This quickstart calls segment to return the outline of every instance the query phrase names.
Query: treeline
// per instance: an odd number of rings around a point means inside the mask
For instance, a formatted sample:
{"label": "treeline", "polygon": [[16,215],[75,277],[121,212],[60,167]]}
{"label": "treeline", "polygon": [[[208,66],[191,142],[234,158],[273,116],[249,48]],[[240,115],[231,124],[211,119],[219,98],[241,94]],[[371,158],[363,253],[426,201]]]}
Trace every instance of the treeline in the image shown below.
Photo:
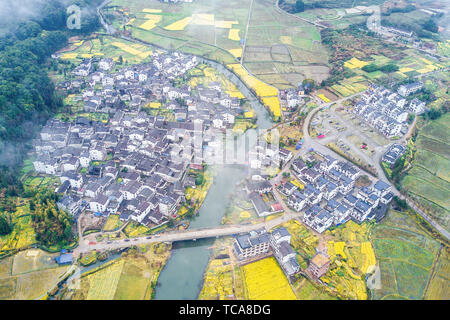
{"label": "treeline", "polygon": [[30,208],[33,228],[34,228],[36,235],[36,239],[39,243],[48,247],[56,245],[63,246],[70,244],[73,240],[72,228],[73,222],[72,216],[64,211],[58,209],[56,204],[57,196],[52,190],[42,190],[37,192],[30,202]]}
{"label": "treeline", "polygon": [[399,70],[399,68],[396,64],[390,63],[387,64],[382,66],[377,66],[379,65],[373,63],[362,67],[362,69],[363,71],[368,72],[383,71],[381,72],[388,73],[395,72]]}
{"label": "treeline", "polygon": [[[44,122],[57,111],[62,104],[62,99],[56,95],[54,86],[47,73],[48,69],[48,59],[52,53],[67,45],[68,37],[81,33],[89,33],[96,29],[99,24],[94,12],[100,0],[81,0],[79,1],[48,1],[43,4],[40,17],[21,22],[0,38],[0,189],[7,188],[7,195],[13,195],[22,191],[22,187],[17,178],[17,169],[21,164],[28,149],[28,143],[33,136],[38,126]],[[82,9],[81,30],[70,30],[66,28],[67,15],[66,9],[71,3],[79,5]]]}

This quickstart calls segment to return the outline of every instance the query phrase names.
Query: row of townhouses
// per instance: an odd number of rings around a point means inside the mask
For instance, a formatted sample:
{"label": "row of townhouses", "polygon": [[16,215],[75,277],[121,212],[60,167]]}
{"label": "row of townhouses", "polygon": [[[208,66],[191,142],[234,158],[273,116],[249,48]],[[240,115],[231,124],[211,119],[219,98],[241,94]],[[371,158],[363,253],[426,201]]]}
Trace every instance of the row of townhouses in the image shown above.
{"label": "row of townhouses", "polygon": [[415,97],[409,104],[406,99],[398,94],[378,85],[372,84],[361,97],[361,99],[353,106],[353,113],[360,119],[374,128],[383,135],[389,138],[404,135],[407,131],[408,126],[407,119],[409,113],[420,114],[425,111],[426,104]]}
{"label": "row of townhouses", "polygon": [[316,162],[311,166],[312,160],[305,161],[301,158],[294,160],[291,167],[291,171],[297,180],[303,185],[302,189],[291,182],[286,182],[278,187],[280,192],[286,196],[288,206],[298,212],[305,210],[303,219],[306,224],[319,233],[323,232],[332,226],[341,224],[351,219],[359,223],[375,218],[378,212],[382,214],[386,204],[390,202],[393,196],[390,185],[380,180],[371,187],[356,188],[355,184],[360,172],[355,166],[345,161],[340,161],[328,155],[324,156],[317,153],[324,160]]}
{"label": "row of townhouses", "polygon": [[237,236],[234,240],[234,253],[239,260],[243,261],[266,254],[272,251],[275,257],[286,274],[289,276],[293,275],[298,272],[300,268],[296,258],[296,253],[292,248],[290,244],[291,236],[289,232],[283,227],[279,227],[269,234],[264,228]]}

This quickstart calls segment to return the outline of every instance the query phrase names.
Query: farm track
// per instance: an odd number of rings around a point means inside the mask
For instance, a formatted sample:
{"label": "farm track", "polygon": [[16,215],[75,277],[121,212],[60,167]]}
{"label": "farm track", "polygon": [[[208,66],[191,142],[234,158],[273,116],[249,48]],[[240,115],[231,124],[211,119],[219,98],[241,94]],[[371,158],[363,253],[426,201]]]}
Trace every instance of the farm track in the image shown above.
{"label": "farm track", "polygon": [[245,36],[244,37],[244,43],[243,45],[241,59],[240,63],[243,67],[243,62],[244,60],[246,47],[248,32],[249,27],[252,13],[254,0],[251,0],[250,6],[247,23]]}
{"label": "farm track", "polygon": [[426,286],[423,292],[422,299],[425,299],[425,297],[428,291],[430,283],[434,279],[436,272],[437,267],[439,263],[440,258],[442,249],[444,246],[441,244],[439,248],[439,250],[433,264]]}
{"label": "farm track", "polygon": [[303,18],[287,12],[279,7],[279,0],[276,0],[275,4],[274,5],[276,10],[281,13],[297,19],[308,23],[320,28],[327,29],[328,27],[316,22]]}

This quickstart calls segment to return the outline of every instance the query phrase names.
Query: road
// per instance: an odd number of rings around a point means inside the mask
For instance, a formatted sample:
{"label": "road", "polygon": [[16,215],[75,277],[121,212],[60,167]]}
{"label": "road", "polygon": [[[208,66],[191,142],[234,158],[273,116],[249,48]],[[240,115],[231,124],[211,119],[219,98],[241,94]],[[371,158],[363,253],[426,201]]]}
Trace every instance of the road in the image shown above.
{"label": "road", "polygon": [[254,224],[232,225],[221,226],[217,227],[169,232],[147,237],[142,237],[131,239],[126,239],[97,243],[90,245],[88,240],[84,240],[80,242],[80,246],[77,249],[77,253],[84,253],[93,250],[106,250],[117,249],[137,245],[141,245],[159,242],[170,242],[190,240],[195,240],[203,238],[209,238],[227,236],[235,234],[248,233],[248,232],[262,228],[268,230],[280,224],[299,217],[300,213],[293,213],[289,210],[283,216],[261,223]]}
{"label": "road", "polygon": [[324,29],[328,28],[328,27],[318,23],[301,17],[291,13],[287,12],[279,7],[279,0],[276,0],[275,2],[275,6],[276,10],[282,13],[292,17],[296,19],[300,20]]}
{"label": "road", "polygon": [[247,24],[246,29],[242,51],[240,64],[243,65],[247,40],[248,31],[250,23],[253,7],[254,0],[251,0],[248,16]]}
{"label": "road", "polygon": [[[371,163],[376,169],[379,176],[378,178],[386,182],[391,185],[393,194],[406,201],[408,205],[414,210],[425,220],[429,223],[441,234],[448,240],[450,240],[450,233],[446,230],[438,223],[414,204],[414,203],[410,198],[403,196],[389,180],[385,175],[383,170],[381,167],[381,157],[384,152],[392,143],[381,150],[377,151]],[[308,128],[313,116],[320,110],[332,104],[330,102],[322,107],[314,110],[308,114],[303,127],[303,134],[305,142],[303,145],[302,149],[306,150],[312,147],[319,151],[321,153],[331,155],[337,159],[346,160],[328,148],[315,141],[310,137]],[[406,140],[411,134],[416,123],[416,119],[406,135],[401,140],[395,141],[398,143]],[[377,179],[373,175],[369,174],[368,175],[372,180]],[[339,100],[333,103],[338,103],[345,99]],[[352,97],[348,97],[347,99]]]}

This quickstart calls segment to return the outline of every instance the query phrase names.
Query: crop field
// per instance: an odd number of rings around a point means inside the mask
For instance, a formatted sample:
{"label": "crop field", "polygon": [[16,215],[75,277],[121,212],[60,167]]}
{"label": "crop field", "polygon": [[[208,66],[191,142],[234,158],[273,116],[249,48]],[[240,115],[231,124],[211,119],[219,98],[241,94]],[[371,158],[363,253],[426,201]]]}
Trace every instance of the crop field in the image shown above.
{"label": "crop field", "polygon": [[233,274],[232,265],[229,264],[225,265],[222,259],[214,259],[209,262],[208,268],[204,277],[204,282],[202,290],[199,296],[199,300],[208,299],[213,299],[224,300],[234,296],[233,287]]}
{"label": "crop field", "polygon": [[291,245],[293,249],[297,252],[297,260],[301,268],[306,269],[308,265],[309,260],[315,255],[316,251],[315,249],[319,242],[319,239],[301,223],[295,220],[294,220],[282,225],[292,234],[291,241]]}
{"label": "crop field", "polygon": [[417,150],[410,170],[403,180],[403,185],[415,199],[417,204],[426,212],[435,218],[441,225],[450,230],[450,220],[449,216],[450,204],[448,199],[450,198],[450,178],[448,173],[450,169],[450,154],[447,139],[450,129],[448,122],[450,117],[447,113],[440,118],[431,122],[423,127],[419,132],[416,141]]}
{"label": "crop field", "polygon": [[310,281],[305,278],[301,278],[301,280],[297,281],[294,285],[294,289],[300,301],[301,300],[337,300],[337,298],[331,295],[323,288],[319,288],[313,285]]}
{"label": "crop field", "polygon": [[127,236],[128,237],[132,238],[133,237],[141,236],[142,235],[147,234],[150,232],[150,228],[141,224],[136,223],[138,222],[131,221],[123,230],[123,231]]}
{"label": "crop field", "polygon": [[[316,27],[287,15],[283,12],[277,11],[272,0],[256,0],[253,5],[253,9],[250,21],[246,44],[246,48],[243,59],[245,65],[255,76],[266,75],[265,81],[280,89],[296,86],[305,78],[311,78],[318,82],[328,77],[327,53],[320,43],[320,35]],[[296,68],[300,66],[309,66],[314,64],[315,70]],[[272,71],[268,75],[266,64]],[[291,73],[290,69],[297,69]],[[275,64],[275,70],[272,69]]]}
{"label": "crop field", "polygon": [[213,68],[209,67],[205,65],[201,65],[189,71],[189,73],[192,77],[189,81],[189,85],[194,88],[200,84],[206,86],[207,86],[212,82],[219,82],[223,90],[232,97],[235,97],[240,99],[244,99],[245,97],[239,89],[225,76]]}
{"label": "crop field", "polygon": [[81,279],[81,286],[68,296],[64,296],[65,299],[84,300],[149,300],[152,296],[153,286],[156,282],[160,272],[168,258],[170,254],[170,247],[165,244],[153,244],[141,247],[139,252],[135,249],[131,249],[121,255],[121,257],[106,264],[83,275]]}
{"label": "crop field", "polygon": [[430,278],[428,285],[427,290],[424,296],[425,299],[436,300],[450,300],[450,290],[449,286],[450,280],[449,276],[450,272],[450,251],[449,247],[444,246],[441,248],[439,260],[436,263],[434,272]]}
{"label": "crop field", "polygon": [[296,296],[292,290],[286,277],[274,257],[270,257],[246,265],[242,267],[249,300],[295,300]]}
{"label": "crop field", "polygon": [[123,224],[124,223],[120,221],[119,216],[120,215],[109,215],[104,226],[103,227],[103,231],[112,231],[120,228]]}
{"label": "crop field", "polygon": [[370,223],[364,223],[359,225],[352,221],[350,221],[345,224],[341,225],[334,229],[326,231],[326,236],[330,238],[327,244],[327,254],[329,255],[331,262],[330,268],[326,275],[320,279],[327,284],[327,289],[339,297],[346,299],[350,299],[367,300],[366,285],[364,279],[365,274],[371,270],[377,263],[371,243],[369,241],[370,230],[374,225]]}
{"label": "crop field", "polygon": [[417,225],[413,219],[406,214],[394,210],[390,210],[386,218],[380,223],[375,225],[371,234],[371,238],[374,248],[376,259],[378,260],[381,273],[381,288],[372,291],[373,299],[422,299],[439,247],[439,243]]}
{"label": "crop field", "polygon": [[59,280],[62,275],[68,270],[69,266],[62,267],[59,267],[37,271],[28,272],[18,275],[6,277],[0,277],[0,299],[11,300],[29,300],[38,298],[46,294],[46,292],[52,288]]}
{"label": "crop field", "polygon": [[[321,38],[317,27],[289,16],[277,10],[273,0],[255,0],[250,18],[248,35],[246,31],[251,1],[199,0],[192,3],[184,3],[173,6],[154,0],[145,1],[115,0],[110,4],[126,10],[130,19],[125,27],[135,37],[164,48],[202,56],[227,65],[234,65],[242,59],[244,68],[261,81],[280,89],[296,86],[307,77],[319,82],[328,77],[329,69],[327,62],[328,54],[320,42]],[[122,45],[121,49],[136,59],[145,57],[147,53],[136,48],[131,49]],[[278,117],[281,112],[275,99],[267,99],[267,107],[271,109],[274,117]],[[249,79],[244,73],[243,80],[247,83]],[[245,53],[242,46],[244,39],[246,43]],[[277,95],[271,93],[270,98]],[[269,96],[257,94],[261,97]]]}
{"label": "crop field", "polygon": [[108,57],[114,59],[117,63],[117,61],[121,55],[125,63],[135,64],[141,62],[148,58],[153,53],[146,46],[133,43],[128,41],[107,36],[101,36],[98,38],[84,41],[81,45],[77,46],[71,51],[64,51],[61,55],[61,59],[68,60],[78,63],[87,58],[91,58],[95,56],[102,57]]}
{"label": "crop field", "polygon": [[16,275],[29,272],[53,268],[58,267],[58,266],[54,259],[59,255],[57,254],[50,254],[43,251],[39,249],[27,249],[29,250],[22,251],[13,256],[13,262],[11,270],[11,275]]}
{"label": "crop field", "polygon": [[34,230],[31,223],[31,217],[29,214],[29,209],[28,204],[17,207],[16,212],[11,214],[12,223],[14,227],[11,233],[7,235],[0,236],[0,254],[5,253],[12,250],[24,248],[36,243],[35,234]]}

